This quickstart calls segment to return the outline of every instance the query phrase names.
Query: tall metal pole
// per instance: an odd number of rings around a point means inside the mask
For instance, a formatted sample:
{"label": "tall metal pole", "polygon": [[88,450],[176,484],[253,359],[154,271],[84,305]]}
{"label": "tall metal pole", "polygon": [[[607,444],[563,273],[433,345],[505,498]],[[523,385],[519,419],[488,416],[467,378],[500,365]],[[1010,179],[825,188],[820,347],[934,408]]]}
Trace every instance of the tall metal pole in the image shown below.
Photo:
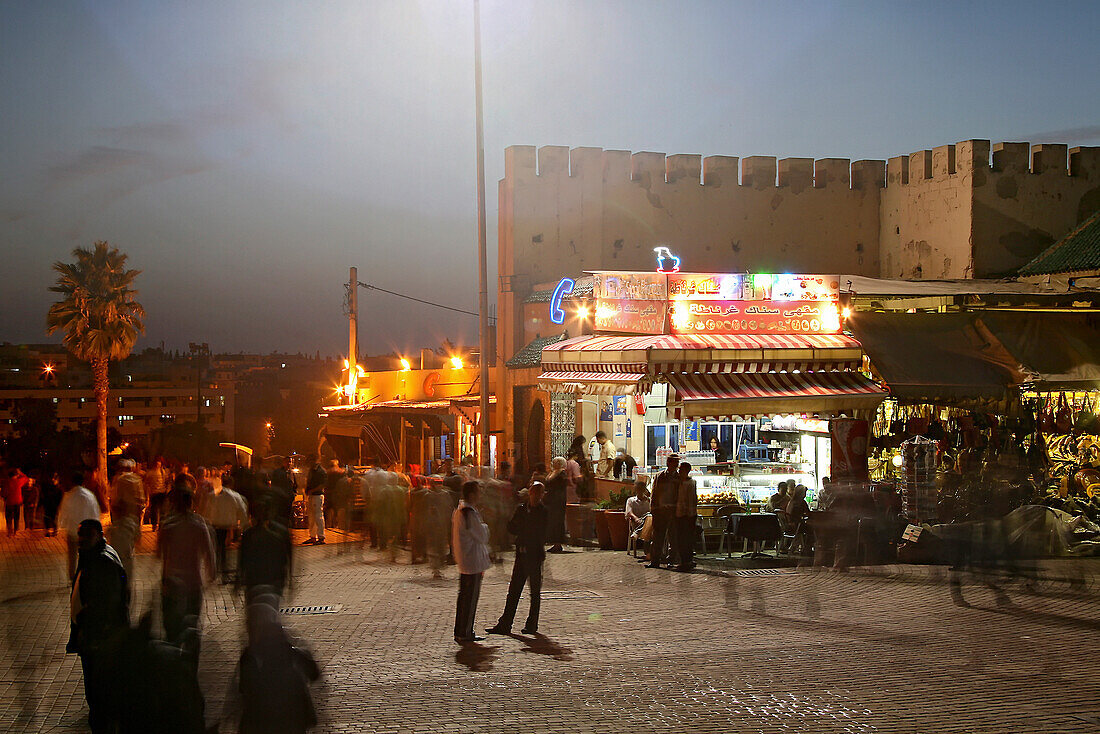
{"label": "tall metal pole", "polygon": [[479,432],[481,437],[478,464],[482,466],[488,465],[490,448],[489,435],[490,404],[489,399],[489,363],[490,351],[489,338],[487,276],[485,185],[482,85],[480,10],[479,0],[474,0],[474,29],[477,167],[478,231],[479,288],[480,398]]}
{"label": "tall metal pole", "polygon": [[[357,290],[358,286],[357,275],[357,267],[351,267],[349,280],[348,293],[349,337],[348,358],[350,370],[356,370],[357,360],[358,343],[357,334]],[[351,373],[349,373],[349,379],[351,379]]]}

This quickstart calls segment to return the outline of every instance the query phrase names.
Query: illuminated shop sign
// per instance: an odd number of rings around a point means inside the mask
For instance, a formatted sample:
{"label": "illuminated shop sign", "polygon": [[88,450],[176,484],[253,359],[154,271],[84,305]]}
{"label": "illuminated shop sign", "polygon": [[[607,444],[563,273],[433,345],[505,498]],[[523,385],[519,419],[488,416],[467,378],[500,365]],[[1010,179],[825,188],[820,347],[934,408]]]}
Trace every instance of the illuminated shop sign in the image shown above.
{"label": "illuminated shop sign", "polygon": [[594,327],[599,330],[647,334],[658,334],[663,333],[668,304],[663,301],[604,300],[599,301],[595,312]]}
{"label": "illuminated shop sign", "polygon": [[736,300],[752,296],[750,291],[747,297],[744,291],[746,279],[743,274],[718,274],[676,273],[668,276],[667,290],[669,300],[689,299],[700,300]]}
{"label": "illuminated shop sign", "polygon": [[654,248],[657,258],[657,272],[663,274],[671,274],[679,272],[680,258],[672,253],[667,246],[659,246]]}
{"label": "illuminated shop sign", "polygon": [[665,275],[653,273],[603,272],[594,275],[594,294],[597,300],[667,301],[667,284]]}
{"label": "illuminated shop sign", "polygon": [[837,304],[825,301],[797,301],[777,302],[737,300],[733,301],[714,301],[678,300],[670,303],[669,308],[671,331],[677,334],[725,334],[812,333],[823,334],[840,332],[840,320]]}
{"label": "illuminated shop sign", "polygon": [[550,319],[553,324],[564,324],[565,313],[561,306],[561,302],[564,297],[573,292],[575,285],[575,281],[570,278],[563,278],[554,291],[550,305]]}

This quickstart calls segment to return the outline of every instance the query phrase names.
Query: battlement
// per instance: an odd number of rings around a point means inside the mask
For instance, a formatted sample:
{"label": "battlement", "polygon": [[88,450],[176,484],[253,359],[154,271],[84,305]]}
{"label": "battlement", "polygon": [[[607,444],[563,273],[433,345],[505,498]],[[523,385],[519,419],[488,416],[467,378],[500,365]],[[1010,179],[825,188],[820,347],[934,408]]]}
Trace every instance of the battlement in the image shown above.
{"label": "battlement", "polygon": [[594,147],[536,146],[509,146],[505,153],[505,179],[534,179],[602,177],[604,182],[635,181],[645,186],[694,184],[705,187],[739,186],[754,189],[781,188],[849,189],[856,190],[910,185],[985,172],[1042,176],[1064,176],[1100,181],[1100,147],[1069,147],[1064,144],[1031,144],[1024,142],[1002,142],[991,145],[989,140],[972,139],[888,159],[852,161],[840,158],[777,158],[773,156],[709,156],[609,150]]}
{"label": "battlement", "polygon": [[886,184],[886,161],[869,160],[790,158],[779,160],[773,156],[704,156],[697,154],[669,154],[645,151],[635,152],[587,147],[545,146],[541,147],[518,145],[505,148],[505,178],[512,180],[585,178],[599,175],[604,182],[633,181],[645,185],[697,185],[707,187],[744,187],[754,189],[782,188],[851,189],[883,188]]}

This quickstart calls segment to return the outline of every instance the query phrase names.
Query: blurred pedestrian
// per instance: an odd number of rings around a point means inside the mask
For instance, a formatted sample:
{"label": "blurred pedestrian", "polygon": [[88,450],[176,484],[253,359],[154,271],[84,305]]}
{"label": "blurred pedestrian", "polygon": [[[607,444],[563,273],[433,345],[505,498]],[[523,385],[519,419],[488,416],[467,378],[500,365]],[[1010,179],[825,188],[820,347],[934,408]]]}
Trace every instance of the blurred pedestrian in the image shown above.
{"label": "blurred pedestrian", "polygon": [[119,684],[119,651],[129,627],[129,582],[118,555],[105,541],[101,523],[96,519],[87,519],[79,524],[76,534],[79,546],[79,564],[72,583],[70,598],[70,635],[65,652],[78,654],[81,660],[86,700],[89,708],[89,726],[94,734],[117,731],[124,695]]}
{"label": "blurred pedestrian", "polygon": [[237,585],[245,588],[246,600],[251,602],[256,593],[271,593],[282,597],[287,585],[293,579],[292,552],[292,541],[288,529],[272,517],[273,511],[268,504],[260,502],[249,507],[253,525],[243,532],[238,554],[238,564]]}
{"label": "blurred pedestrian", "polygon": [[687,461],[679,464],[679,483],[676,508],[676,521],[677,527],[676,536],[679,548],[679,563],[676,569],[686,572],[691,572],[695,568],[694,557],[694,550],[697,537],[697,486],[695,480],[690,477],[692,466]]}
{"label": "blurred pedestrian", "polygon": [[504,611],[495,626],[487,629],[490,634],[510,634],[524,584],[528,585],[530,593],[528,617],[522,630],[523,634],[537,634],[541,600],[542,569],[545,558],[545,538],[548,520],[548,511],[542,502],[545,489],[543,483],[535,482],[529,487],[527,500],[519,505],[508,524],[508,529],[516,538],[515,543],[516,553]]}
{"label": "blurred pedestrian", "polygon": [[350,487],[345,470],[341,468],[338,460],[332,458],[329,462],[326,472],[325,495],[325,507],[326,527],[340,530],[346,533],[347,529],[345,526],[348,513],[350,509]]}
{"label": "blurred pedestrian", "polygon": [[72,579],[76,572],[78,556],[78,531],[81,523],[87,520],[99,521],[100,509],[98,501],[92,492],[83,486],[84,472],[76,471],[71,478],[69,488],[61,499],[58,515],[58,524],[65,537],[67,545],[68,571],[67,578]]}
{"label": "blurred pedestrian", "polygon": [[545,482],[546,492],[544,503],[547,515],[546,542],[552,544],[549,553],[564,553],[563,545],[566,537],[565,517],[569,478],[566,458],[562,457],[554,457],[551,462],[552,471]]}
{"label": "blurred pedestrian", "polygon": [[7,475],[4,479],[2,488],[2,496],[4,504],[7,533],[9,537],[18,533],[19,521],[23,503],[23,491],[28,478],[19,468],[8,469]]}
{"label": "blurred pedestrian", "polygon": [[204,586],[213,580],[215,564],[213,541],[207,522],[192,510],[193,496],[190,477],[180,477],[170,494],[174,512],[160,526],[157,542],[157,554],[163,560],[162,583],[162,617],[166,638],[169,642],[178,643],[185,628],[188,616],[198,618],[201,612]]}
{"label": "blurred pedestrian", "polygon": [[455,641],[461,644],[486,639],[474,634],[474,623],[483,574],[491,565],[488,546],[489,532],[488,526],[483,522],[477,508],[480,487],[476,481],[468,481],[462,485],[462,498],[452,517],[452,543],[460,577],[454,632]]}
{"label": "blurred pedestrian", "polygon": [[204,466],[200,466],[196,468],[195,475],[196,487],[195,491],[194,508],[197,513],[205,517],[208,511],[207,504],[216,491],[210,477],[210,471]]}
{"label": "blurred pedestrian", "polygon": [[163,457],[157,456],[154,461],[152,466],[145,469],[143,477],[148,505],[146,516],[155,532],[159,526],[160,514],[169,489],[168,478],[168,472],[164,465]]}
{"label": "blurred pedestrian", "polygon": [[680,479],[679,474],[679,455],[673,454],[666,459],[666,469],[659,473],[653,482],[652,497],[652,513],[654,521],[653,539],[650,545],[650,568],[659,568],[664,560],[666,540],[675,548],[674,540],[669,539],[670,531],[675,522]]}
{"label": "blurred pedestrian", "polygon": [[280,623],[277,610],[269,604],[254,602],[247,608],[248,645],[242,653],[239,664],[239,683],[242,705],[239,734],[301,734],[318,723],[309,687],[320,675],[319,667],[311,654],[299,646],[295,646]]}
{"label": "blurred pedestrian", "polygon": [[292,522],[293,504],[298,491],[297,475],[293,470],[292,457],[285,457],[279,467],[275,468],[271,474],[269,500],[272,513],[271,518],[289,528]]}
{"label": "blurred pedestrian", "polygon": [[316,545],[325,544],[325,529],[324,506],[327,475],[316,454],[311,454],[308,459],[311,466],[307,479],[306,495],[310,537],[302,545]]}
{"label": "blurred pedestrian", "polygon": [[55,471],[43,473],[40,492],[40,499],[43,509],[43,518],[46,537],[56,536],[58,527],[57,516],[63,493],[60,485],[59,474]]}
{"label": "blurred pedestrian", "polygon": [[23,517],[25,530],[34,530],[36,525],[36,518],[39,502],[39,489],[37,477],[33,474],[28,477],[23,489]]}
{"label": "blurred pedestrian", "polygon": [[248,502],[230,486],[223,484],[222,488],[208,500],[208,511],[205,517],[213,527],[219,574],[223,583],[229,580],[229,571],[227,563],[227,550],[235,532],[248,524]]}
{"label": "blurred pedestrian", "polygon": [[146,502],[142,479],[134,471],[136,465],[133,460],[123,458],[118,463],[118,472],[112,481],[109,500],[109,507],[111,518],[110,538],[112,546],[118,555],[128,576],[133,577],[133,564],[134,550],[141,532],[141,521]]}

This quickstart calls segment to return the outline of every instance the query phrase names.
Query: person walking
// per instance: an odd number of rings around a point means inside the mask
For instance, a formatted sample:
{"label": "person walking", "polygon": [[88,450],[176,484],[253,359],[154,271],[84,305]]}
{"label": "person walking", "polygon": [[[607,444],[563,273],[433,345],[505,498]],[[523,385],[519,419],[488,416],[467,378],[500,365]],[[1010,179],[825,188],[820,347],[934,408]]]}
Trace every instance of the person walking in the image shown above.
{"label": "person walking", "polygon": [[246,601],[251,603],[258,594],[275,594],[281,599],[288,583],[292,581],[292,542],[289,531],[273,517],[275,511],[268,504],[260,502],[249,507],[253,525],[243,532],[238,553],[238,570],[236,585],[244,587]]}
{"label": "person walking", "polygon": [[666,469],[659,473],[653,482],[652,513],[654,519],[653,530],[653,537],[650,548],[650,561],[649,568],[659,568],[665,558],[664,551],[670,528],[675,523],[679,484],[679,455],[673,454],[666,459]]}
{"label": "person walking", "polygon": [[11,468],[4,479],[2,488],[2,496],[4,504],[7,533],[9,537],[15,535],[18,531],[20,515],[23,503],[23,491],[27,481],[26,475],[18,468]]}
{"label": "person walking", "polygon": [[198,618],[201,611],[204,585],[213,580],[215,564],[213,541],[209,527],[205,521],[192,510],[193,497],[191,477],[181,476],[175,483],[170,494],[173,512],[160,526],[157,541],[157,555],[163,560],[162,583],[162,619],[167,641],[177,644],[188,625],[188,617]]}
{"label": "person walking", "polygon": [[676,536],[678,548],[679,562],[677,570],[690,573],[694,568],[694,549],[697,536],[696,524],[697,520],[697,486],[695,480],[690,477],[691,464],[683,461],[679,466],[679,476],[680,482],[677,496],[676,515]]}
{"label": "person walking", "polygon": [[23,488],[23,516],[24,528],[27,530],[34,530],[36,525],[36,516],[39,503],[39,487],[36,475],[33,474],[28,476]]}
{"label": "person walking", "polygon": [[133,577],[133,565],[134,549],[141,532],[141,521],[146,502],[142,479],[134,471],[136,464],[132,459],[121,459],[118,464],[119,472],[114,478],[111,484],[109,506],[111,518],[110,541],[119,557],[128,576]]}
{"label": "person walking", "polygon": [[479,484],[475,481],[467,481],[462,486],[462,498],[452,516],[452,543],[456,562],[460,575],[460,582],[454,630],[454,640],[460,644],[484,640],[485,638],[474,634],[474,623],[483,574],[491,565],[488,546],[489,528],[483,521],[476,506],[479,498]]}
{"label": "person walking", "polygon": [[537,634],[541,599],[542,570],[545,559],[544,544],[548,520],[548,509],[543,503],[545,488],[542,483],[536,482],[529,487],[527,501],[519,505],[508,524],[508,531],[516,536],[516,554],[504,611],[495,626],[487,629],[490,634],[510,634],[521,594],[525,583],[529,585],[530,597],[529,613],[522,634]]}
{"label": "person walking", "polygon": [[92,492],[83,486],[84,474],[78,471],[72,475],[69,489],[62,498],[58,514],[58,524],[66,539],[68,561],[67,566],[69,579],[74,578],[77,568],[79,541],[78,534],[80,525],[86,520],[99,521],[100,511],[98,500]]}
{"label": "person walking", "polygon": [[46,537],[56,536],[58,528],[57,517],[63,493],[59,483],[59,477],[57,472],[44,473],[40,493],[40,499],[43,509],[43,518]]}
{"label": "person walking", "polygon": [[105,541],[102,525],[96,518],[80,522],[76,534],[79,545],[79,564],[72,582],[70,598],[70,635],[65,652],[78,654],[81,660],[86,700],[89,708],[88,725],[94,734],[116,731],[122,711],[122,692],[120,684],[120,651],[129,626],[129,608],[130,594],[129,581],[118,555]]}
{"label": "person walking", "polygon": [[227,562],[227,550],[233,534],[237,529],[246,526],[248,522],[248,505],[243,497],[233,489],[231,481],[225,485],[208,500],[206,518],[213,527],[219,574],[223,583],[228,582],[229,574]]}
{"label": "person walking", "polygon": [[546,490],[545,494],[544,505],[547,515],[546,542],[553,544],[549,552],[554,553],[562,553],[566,535],[565,518],[569,478],[566,459],[562,457],[554,457],[551,462],[552,470],[545,483]]}
{"label": "person walking", "polygon": [[292,521],[293,505],[298,490],[297,477],[293,470],[292,458],[288,456],[283,459],[282,464],[271,472],[269,500],[272,509],[271,518],[289,529]]}
{"label": "person walking", "polygon": [[307,480],[306,495],[310,537],[302,545],[318,545],[325,544],[325,529],[324,506],[327,475],[316,454],[311,454],[309,458],[311,466]]}

